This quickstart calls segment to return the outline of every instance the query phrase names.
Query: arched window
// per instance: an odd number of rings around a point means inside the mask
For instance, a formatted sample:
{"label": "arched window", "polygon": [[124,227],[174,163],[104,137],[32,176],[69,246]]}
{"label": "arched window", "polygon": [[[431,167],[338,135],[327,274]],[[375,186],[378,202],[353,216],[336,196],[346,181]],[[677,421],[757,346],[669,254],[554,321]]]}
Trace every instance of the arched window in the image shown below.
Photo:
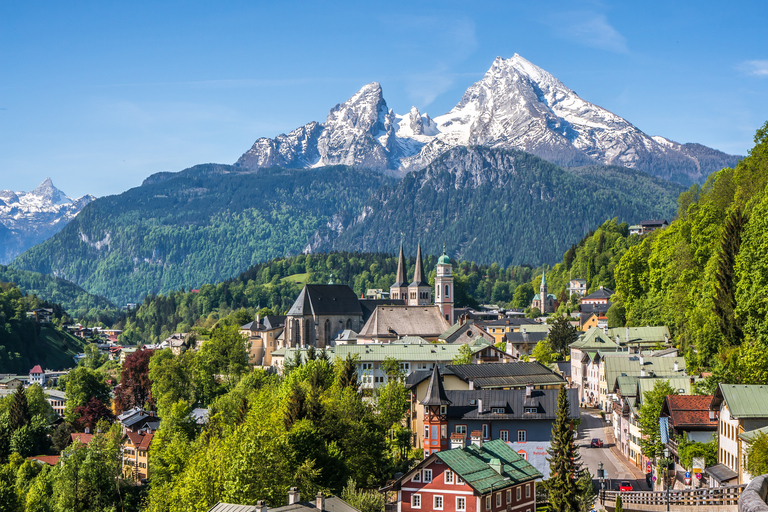
{"label": "arched window", "polygon": [[445,286],[445,297],[449,297],[450,295],[449,289],[449,285],[447,283]]}
{"label": "arched window", "polygon": [[352,330],[352,324],[351,319],[347,319],[346,325],[346,329]]}
{"label": "arched window", "polygon": [[330,320],[326,318],[325,324],[323,340],[324,340],[324,347],[326,347],[330,346],[331,332],[331,327]]}

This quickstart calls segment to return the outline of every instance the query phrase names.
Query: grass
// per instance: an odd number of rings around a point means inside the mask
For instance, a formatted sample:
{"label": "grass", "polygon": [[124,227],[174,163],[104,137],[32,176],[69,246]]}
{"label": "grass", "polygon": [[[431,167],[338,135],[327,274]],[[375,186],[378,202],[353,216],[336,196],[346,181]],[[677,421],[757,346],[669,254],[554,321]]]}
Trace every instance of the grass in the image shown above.
{"label": "grass", "polygon": [[287,282],[305,285],[307,281],[310,273],[302,273],[300,274],[295,274],[285,277],[280,280],[283,282]]}

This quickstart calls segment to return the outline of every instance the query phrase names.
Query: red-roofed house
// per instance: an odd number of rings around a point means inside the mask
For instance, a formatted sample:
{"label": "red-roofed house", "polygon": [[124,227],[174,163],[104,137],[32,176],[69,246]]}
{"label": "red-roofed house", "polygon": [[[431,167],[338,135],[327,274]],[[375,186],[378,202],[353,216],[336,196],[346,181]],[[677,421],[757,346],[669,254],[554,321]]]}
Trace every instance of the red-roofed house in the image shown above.
{"label": "red-roofed house", "polygon": [[36,384],[41,386],[45,386],[45,373],[40,365],[36,365],[30,370],[29,377],[29,385]]}
{"label": "red-roofed house", "polygon": [[705,443],[716,439],[718,424],[718,412],[710,410],[712,396],[679,395],[670,395],[665,398],[660,417],[668,417],[670,439],[667,446],[677,459],[678,455],[677,450],[679,442],[683,439],[683,434],[687,435],[689,441],[693,441]]}
{"label": "red-roofed house", "polygon": [[148,453],[153,437],[153,433],[141,432],[129,432],[125,433],[122,442],[122,451],[123,473],[124,477],[132,479],[137,482],[148,478]]}
{"label": "red-roofed house", "polygon": [[39,456],[33,456],[26,458],[29,460],[47,464],[51,466],[56,466],[60,459],[60,455],[51,455],[49,456],[43,455]]}
{"label": "red-roofed house", "polygon": [[87,433],[70,433],[71,442],[79,442],[86,445],[90,442],[93,437],[93,434]]}

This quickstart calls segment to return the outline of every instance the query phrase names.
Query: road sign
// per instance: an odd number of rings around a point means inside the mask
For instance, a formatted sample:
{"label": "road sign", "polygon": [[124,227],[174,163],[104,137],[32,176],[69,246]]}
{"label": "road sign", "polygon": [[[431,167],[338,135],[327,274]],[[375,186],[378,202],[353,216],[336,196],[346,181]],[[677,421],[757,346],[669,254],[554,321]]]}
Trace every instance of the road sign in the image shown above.
{"label": "road sign", "polygon": [[691,483],[691,478],[689,477],[685,477],[684,480],[685,485],[690,485]]}
{"label": "road sign", "polygon": [[700,457],[693,457],[692,460],[692,467],[693,473],[697,473],[697,474],[702,472],[705,466],[705,462],[704,458]]}
{"label": "road sign", "polygon": [[655,475],[652,477],[652,479],[655,483],[657,479],[657,477]]}
{"label": "road sign", "polygon": [[684,478],[690,479],[691,477],[691,473],[687,471],[686,471],[684,476],[686,477]]}
{"label": "road sign", "polygon": [[696,478],[700,480],[702,478],[702,474],[700,473],[696,473]]}

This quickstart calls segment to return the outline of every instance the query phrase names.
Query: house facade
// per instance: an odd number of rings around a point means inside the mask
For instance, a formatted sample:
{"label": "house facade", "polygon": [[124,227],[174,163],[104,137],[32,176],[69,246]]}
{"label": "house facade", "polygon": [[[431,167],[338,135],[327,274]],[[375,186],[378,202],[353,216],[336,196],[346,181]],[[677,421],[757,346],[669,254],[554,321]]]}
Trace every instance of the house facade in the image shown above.
{"label": "house facade", "polygon": [[123,472],[124,478],[132,480],[137,483],[147,479],[149,476],[149,458],[148,454],[153,437],[153,433],[143,432],[127,432],[124,436],[121,443],[121,452]]}
{"label": "house facade", "polygon": [[535,480],[542,475],[538,471],[504,442],[500,440],[485,443],[479,439],[474,439],[472,445],[464,447],[461,440],[455,439],[453,449],[435,452],[384,490],[397,491],[397,512],[433,511],[468,512],[535,512]]}

